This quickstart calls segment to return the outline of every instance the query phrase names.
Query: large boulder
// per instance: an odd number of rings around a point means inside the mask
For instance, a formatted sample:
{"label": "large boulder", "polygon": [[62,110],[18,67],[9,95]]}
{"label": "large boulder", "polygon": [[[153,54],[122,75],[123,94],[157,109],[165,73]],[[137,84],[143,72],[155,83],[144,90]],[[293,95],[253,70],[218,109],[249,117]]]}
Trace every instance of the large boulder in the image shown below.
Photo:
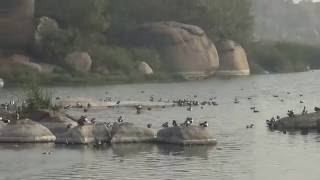
{"label": "large boulder", "polygon": [[155,136],[154,132],[150,129],[140,127],[136,127],[136,126],[130,123],[114,123],[111,133],[111,143],[132,143],[149,142],[153,142],[155,138]]}
{"label": "large boulder", "polygon": [[161,143],[177,144],[186,145],[191,145],[193,144],[198,145],[196,144],[203,145],[213,145],[217,143],[216,139],[213,138],[209,133],[207,129],[208,128],[204,128],[197,126],[187,126],[189,127],[183,126],[177,126],[179,127],[174,127],[166,128],[159,130],[157,134],[157,141]]}
{"label": "large boulder", "polygon": [[66,58],[65,59],[65,63],[72,69],[79,72],[86,73],[90,71],[91,70],[92,62],[91,56],[86,52],[74,52],[69,54],[68,54]]}
{"label": "large boulder", "polygon": [[33,121],[29,119],[22,119],[24,120],[19,120],[11,121],[11,123],[7,124],[5,124],[1,123],[0,128],[0,142],[7,143],[7,142],[20,143],[40,143],[51,142],[55,142],[56,138],[51,132],[48,128],[45,127],[40,124]]}
{"label": "large boulder", "polygon": [[202,29],[196,26],[184,24],[176,22],[157,22],[153,23],[149,23],[142,25],[130,34],[130,37],[133,43],[138,46],[155,47],[161,56],[172,69],[173,72],[176,72],[182,75],[187,79],[196,79],[206,77],[212,75],[216,71],[219,66],[219,59],[216,47],[215,46]]}
{"label": "large boulder", "polygon": [[112,128],[110,128],[104,123],[98,123],[94,125],[93,133],[95,140],[96,144],[103,144],[110,143],[111,139],[111,132]]}
{"label": "large boulder", "polygon": [[245,50],[238,44],[233,41],[229,40],[228,41],[224,41],[221,45],[220,52],[220,67],[218,73],[220,75],[229,75],[233,76],[244,75],[250,75],[250,69]]}
{"label": "large boulder", "polygon": [[144,75],[152,75],[154,73],[152,68],[145,62],[140,62],[139,67],[140,74],[141,73]]}

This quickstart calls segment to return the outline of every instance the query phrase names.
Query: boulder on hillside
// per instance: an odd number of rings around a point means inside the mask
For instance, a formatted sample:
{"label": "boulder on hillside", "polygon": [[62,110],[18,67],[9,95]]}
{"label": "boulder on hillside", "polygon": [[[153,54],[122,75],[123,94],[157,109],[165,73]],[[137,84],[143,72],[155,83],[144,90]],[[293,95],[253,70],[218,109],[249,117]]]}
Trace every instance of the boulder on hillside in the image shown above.
{"label": "boulder on hillside", "polygon": [[220,52],[219,51],[220,59],[220,67],[218,71],[219,76],[220,75],[228,75],[232,76],[245,75],[250,75],[250,69],[245,50],[238,44],[233,41],[229,40],[228,41],[224,41],[221,45]]}
{"label": "boulder on hillside", "polygon": [[91,69],[92,64],[92,60],[90,56],[87,52],[75,52],[68,54],[66,58],[65,59],[65,63],[72,69],[76,71],[84,73],[88,73]]}
{"label": "boulder on hillside", "polygon": [[55,142],[56,138],[51,132],[49,129],[43,126],[39,123],[33,121],[29,119],[24,119],[20,120],[14,120],[7,124],[1,123],[0,128],[0,142],[5,143],[40,143]]}
{"label": "boulder on hillside", "polygon": [[216,71],[219,66],[219,59],[216,47],[215,46],[202,29],[196,26],[184,24],[176,22],[156,22],[154,23],[149,23],[142,25],[129,34],[131,40],[135,45],[140,46],[155,47],[161,56],[172,69],[172,71],[181,74],[187,79],[197,79],[206,77],[212,75]]}
{"label": "boulder on hillside", "polygon": [[140,74],[141,73],[144,75],[152,75],[154,73],[152,68],[145,62],[140,62],[139,67]]}
{"label": "boulder on hillside", "polygon": [[154,132],[150,129],[140,127],[136,127],[134,124],[128,123],[114,123],[114,124],[111,131],[111,143],[134,143],[149,142],[153,142],[155,138],[155,136]]}
{"label": "boulder on hillside", "polygon": [[13,65],[14,67],[14,65],[18,65],[23,66],[29,69],[40,73],[41,72],[43,71],[41,65],[37,64],[38,63],[31,62],[29,57],[20,54],[16,54],[12,55],[12,56],[8,58],[10,62],[7,62]]}
{"label": "boulder on hillside", "polygon": [[166,128],[159,130],[157,134],[157,141],[161,143],[175,144],[186,145],[214,145],[218,142],[209,133],[207,129],[202,127],[196,126],[187,126],[189,127],[183,126],[177,126],[179,127],[174,127]]}

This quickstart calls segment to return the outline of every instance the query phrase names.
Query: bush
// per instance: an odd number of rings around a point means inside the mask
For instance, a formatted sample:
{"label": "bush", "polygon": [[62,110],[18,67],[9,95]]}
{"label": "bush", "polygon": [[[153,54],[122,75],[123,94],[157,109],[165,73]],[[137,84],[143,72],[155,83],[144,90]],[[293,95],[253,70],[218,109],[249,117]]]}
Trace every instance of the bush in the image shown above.
{"label": "bush", "polygon": [[38,83],[33,82],[31,83],[26,85],[25,96],[26,108],[24,109],[26,113],[28,113],[41,109],[47,109],[52,108],[52,94],[40,87]]}
{"label": "bush", "polygon": [[318,60],[320,57],[320,48],[312,46],[295,43],[283,42],[278,42],[274,43],[270,42],[263,43],[259,42],[260,43],[253,43],[249,45],[246,49],[248,49],[248,56],[252,70],[259,72],[264,69],[270,72],[278,72],[276,73],[285,72],[296,72],[303,71],[307,70],[307,66],[311,66],[312,68],[316,68],[320,67],[320,64]]}

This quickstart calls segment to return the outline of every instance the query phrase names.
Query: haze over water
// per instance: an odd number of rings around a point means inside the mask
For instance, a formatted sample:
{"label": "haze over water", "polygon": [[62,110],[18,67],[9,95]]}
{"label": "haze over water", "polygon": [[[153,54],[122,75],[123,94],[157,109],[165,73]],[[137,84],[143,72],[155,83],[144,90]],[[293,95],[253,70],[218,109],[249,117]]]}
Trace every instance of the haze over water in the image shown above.
{"label": "haze over water", "polygon": [[[89,111],[88,117],[96,117],[98,121],[115,121],[119,115],[124,116],[125,120],[143,127],[152,122],[154,129],[159,129],[163,122],[174,120],[181,122],[188,116],[194,117],[196,123],[203,121],[208,121],[210,130],[216,137],[218,143],[217,147],[197,146],[185,147],[177,146],[142,144],[116,145],[97,148],[89,146],[68,146],[49,144],[0,144],[0,179],[120,179],[197,179],[246,180],[250,179],[268,180],[283,179],[298,180],[302,179],[319,180],[318,164],[320,160],[319,150],[320,146],[320,135],[314,132],[304,136],[298,131],[285,134],[270,131],[266,128],[265,120],[277,115],[284,116],[288,109],[294,109],[296,113],[300,113],[305,105],[311,113],[314,106],[320,106],[320,85],[319,81],[320,71],[314,71],[305,73],[266,75],[260,75],[230,79],[216,79],[204,81],[162,84],[146,84],[112,85],[97,87],[56,87],[53,91],[56,96],[83,96],[98,99],[108,96],[116,100],[136,100],[147,101],[152,94],[156,99],[171,100],[181,98],[193,99],[194,95],[198,96],[197,100],[207,100],[216,95],[219,106],[194,107],[190,113],[184,108],[178,107],[143,111],[142,115],[137,115],[134,109],[126,108],[102,108]],[[0,89],[1,98],[3,102],[20,93],[20,89]],[[256,128],[246,130],[246,125],[254,123]],[[254,106],[261,112],[255,114],[249,109]],[[236,96],[240,99],[240,104],[234,104],[233,101]],[[80,115],[83,111],[75,110],[69,113]],[[52,151],[52,155],[43,155],[42,152]],[[300,100],[304,100],[304,104],[300,104]],[[298,94],[305,95],[300,98]],[[278,98],[272,97],[279,94]],[[249,101],[248,97],[253,97]]]}

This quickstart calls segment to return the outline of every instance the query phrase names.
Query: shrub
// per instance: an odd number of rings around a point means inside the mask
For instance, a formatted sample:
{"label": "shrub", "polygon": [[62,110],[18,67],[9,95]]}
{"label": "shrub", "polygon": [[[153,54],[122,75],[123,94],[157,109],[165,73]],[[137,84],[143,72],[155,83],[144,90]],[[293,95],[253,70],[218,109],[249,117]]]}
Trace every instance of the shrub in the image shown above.
{"label": "shrub", "polygon": [[24,109],[27,114],[36,110],[43,109],[48,109],[52,107],[52,94],[40,87],[38,83],[34,82],[30,83],[25,86],[25,96],[26,108]]}

